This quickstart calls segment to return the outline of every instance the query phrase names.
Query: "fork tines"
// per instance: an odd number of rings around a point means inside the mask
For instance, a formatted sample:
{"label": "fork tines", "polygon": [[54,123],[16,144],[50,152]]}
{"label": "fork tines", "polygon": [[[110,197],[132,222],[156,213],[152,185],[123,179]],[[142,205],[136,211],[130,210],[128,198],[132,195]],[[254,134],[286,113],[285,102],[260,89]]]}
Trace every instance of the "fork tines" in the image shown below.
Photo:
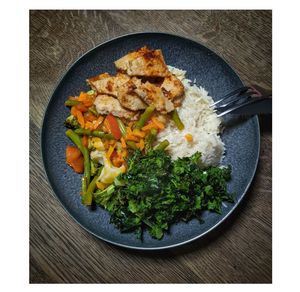
{"label": "fork tines", "polygon": [[[228,106],[232,102],[239,100],[241,98],[245,98],[247,94],[247,91],[251,89],[251,87],[245,86],[240,88],[239,88],[229,93],[222,97],[217,101],[211,104],[210,106],[215,108],[216,109]],[[220,104],[224,102],[225,101],[229,100],[230,98],[230,101],[226,104],[221,105],[218,107],[215,106],[218,104]]]}

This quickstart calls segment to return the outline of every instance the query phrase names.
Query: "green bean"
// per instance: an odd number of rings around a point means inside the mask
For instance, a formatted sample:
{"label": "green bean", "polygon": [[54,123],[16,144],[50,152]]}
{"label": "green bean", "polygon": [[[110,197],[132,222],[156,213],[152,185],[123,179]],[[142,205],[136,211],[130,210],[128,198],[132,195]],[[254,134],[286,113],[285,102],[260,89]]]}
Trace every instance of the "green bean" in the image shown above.
{"label": "green bean", "polygon": [[89,106],[88,111],[97,117],[100,115],[98,113],[95,106],[94,105],[90,107]]}
{"label": "green bean", "polygon": [[122,119],[117,118],[118,125],[123,136],[127,135],[126,134],[126,128],[124,124],[121,120]]}
{"label": "green bean", "polygon": [[83,147],[81,139],[79,135],[72,130],[70,129],[66,131],[66,134],[78,148],[82,153],[83,155]]}
{"label": "green bean", "polygon": [[180,119],[180,118],[176,109],[172,112],[172,119],[179,130],[183,130],[184,129],[184,125]]}
{"label": "green bean", "polygon": [[114,136],[113,135],[109,133],[105,133],[101,131],[95,130],[91,132],[92,137],[93,136],[102,138],[110,140],[114,139]]}
{"label": "green bean", "polygon": [[134,142],[132,141],[128,141],[126,142],[129,147],[130,148],[134,150],[138,150],[138,148]]}
{"label": "green bean", "polygon": [[79,128],[77,129],[75,129],[74,132],[79,135],[85,135],[89,136],[91,135],[91,131],[87,129]]}
{"label": "green bean", "polygon": [[170,143],[169,142],[168,140],[163,140],[162,142],[154,147],[154,150],[163,150],[168,147]]}
{"label": "green bean", "polygon": [[83,176],[81,179],[82,183],[82,191],[81,192],[82,196],[86,193],[87,187],[87,177]]}
{"label": "green bean", "polygon": [[98,137],[106,139],[114,139],[114,136],[111,134],[105,133],[101,131],[97,130],[91,131],[87,129],[79,128],[73,131],[78,135],[82,135],[93,136]]}
{"label": "green bean", "polygon": [[78,148],[81,152],[83,154],[84,160],[84,177],[86,177],[86,184],[88,185],[90,181],[90,159],[89,152],[87,148],[83,146],[81,139],[81,138],[78,134],[73,131],[69,129],[69,130],[66,131],[66,134]]}
{"label": "green bean", "polygon": [[100,175],[103,168],[102,166],[98,171],[97,175],[96,175],[88,186],[88,187],[82,198],[82,203],[85,205],[92,205],[93,193],[96,187],[96,183],[98,180]]}
{"label": "green bean", "polygon": [[152,149],[152,145],[155,138],[157,134],[157,129],[153,128],[151,128],[150,131],[145,138],[145,151],[146,153],[150,151]]}
{"label": "green bean", "polygon": [[155,109],[154,105],[151,105],[147,107],[144,112],[140,117],[140,118],[136,123],[135,128],[137,129],[141,129],[149,119],[151,116],[151,115]]}
{"label": "green bean", "polygon": [[81,103],[79,102],[81,101],[73,100],[66,100],[65,102],[65,106],[75,106]]}

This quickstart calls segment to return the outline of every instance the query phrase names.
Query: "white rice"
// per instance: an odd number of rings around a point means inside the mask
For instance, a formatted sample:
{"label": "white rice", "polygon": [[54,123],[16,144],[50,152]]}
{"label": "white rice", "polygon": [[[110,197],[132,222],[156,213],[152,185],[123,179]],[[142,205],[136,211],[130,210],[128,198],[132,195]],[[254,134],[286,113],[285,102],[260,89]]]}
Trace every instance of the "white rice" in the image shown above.
{"label": "white rice", "polygon": [[[177,109],[179,116],[185,127],[182,131],[178,130],[173,121],[170,121],[164,130],[159,133],[158,137],[158,141],[162,141],[166,138],[170,143],[169,147],[167,148],[172,158],[173,159],[190,156],[198,151],[202,153],[202,163],[206,166],[217,166],[220,162],[224,153],[224,145],[219,135],[221,121],[217,116],[213,109],[208,106],[213,102],[213,100],[205,89],[192,84],[191,81],[185,78],[185,71],[169,66],[168,65],[170,71],[180,79],[184,85],[185,89],[185,96],[183,100],[182,106]],[[185,137],[186,134],[191,134],[193,138],[193,142],[188,142]]]}

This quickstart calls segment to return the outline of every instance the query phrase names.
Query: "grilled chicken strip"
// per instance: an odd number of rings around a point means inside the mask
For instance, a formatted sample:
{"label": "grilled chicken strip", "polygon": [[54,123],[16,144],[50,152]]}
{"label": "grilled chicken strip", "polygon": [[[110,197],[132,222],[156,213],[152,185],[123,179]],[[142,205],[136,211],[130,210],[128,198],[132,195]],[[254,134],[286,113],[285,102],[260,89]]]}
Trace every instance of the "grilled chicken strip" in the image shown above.
{"label": "grilled chicken strip", "polygon": [[139,49],[126,55],[118,60],[114,62],[117,69],[121,72],[125,73],[130,76],[136,76],[157,77],[164,77],[170,74],[164,60],[161,50],[151,50],[147,47],[143,47]]}
{"label": "grilled chicken strip", "polygon": [[164,95],[176,105],[180,104],[184,94],[184,87],[182,83],[175,75],[171,74],[169,76],[165,77],[163,82],[160,87],[162,90]]}
{"label": "grilled chicken strip", "polygon": [[172,102],[166,97],[165,96],[161,88],[149,82],[142,83],[140,79],[134,77],[132,80],[137,88],[133,90],[149,105],[152,104],[155,106],[156,110],[162,113],[165,113],[170,112],[174,110],[174,106]]}
{"label": "grilled chicken strip", "polygon": [[112,76],[107,73],[105,73],[98,76],[98,79],[94,78],[86,80],[90,86],[100,94],[106,94],[115,96],[118,99],[122,106],[130,110],[135,111],[145,109],[147,106],[134,91],[135,86],[131,79],[128,75],[118,73],[117,76]]}
{"label": "grilled chicken strip", "polygon": [[121,106],[119,100],[110,95],[103,94],[97,96],[94,102],[94,104],[96,107],[96,109],[99,114],[103,114],[105,115],[111,113],[112,115],[130,120],[136,120],[138,116],[139,115],[135,112],[128,110]]}

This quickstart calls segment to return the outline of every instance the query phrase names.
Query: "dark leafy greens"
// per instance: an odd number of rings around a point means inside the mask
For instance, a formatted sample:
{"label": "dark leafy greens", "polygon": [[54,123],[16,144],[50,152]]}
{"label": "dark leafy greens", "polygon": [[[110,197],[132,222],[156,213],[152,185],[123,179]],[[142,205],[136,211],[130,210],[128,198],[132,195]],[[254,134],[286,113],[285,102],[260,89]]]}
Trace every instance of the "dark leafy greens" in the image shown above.
{"label": "dark leafy greens", "polygon": [[233,202],[232,195],[227,192],[226,186],[231,177],[231,171],[230,167],[225,168],[211,167],[202,170],[199,164],[201,154],[198,152],[190,157],[183,158],[172,161],[169,155],[165,152],[161,150],[152,150],[143,156],[139,151],[135,151],[128,162],[128,171],[118,177],[114,185],[103,191],[95,192],[95,199],[96,203],[106,208],[111,214],[111,222],[117,226],[122,232],[135,231],[140,239],[144,229],[148,229],[151,236],[157,239],[161,239],[171,224],[182,220],[187,221],[193,218],[197,218],[201,221],[201,212],[205,210],[221,213],[221,207],[222,201],[226,201]]}

